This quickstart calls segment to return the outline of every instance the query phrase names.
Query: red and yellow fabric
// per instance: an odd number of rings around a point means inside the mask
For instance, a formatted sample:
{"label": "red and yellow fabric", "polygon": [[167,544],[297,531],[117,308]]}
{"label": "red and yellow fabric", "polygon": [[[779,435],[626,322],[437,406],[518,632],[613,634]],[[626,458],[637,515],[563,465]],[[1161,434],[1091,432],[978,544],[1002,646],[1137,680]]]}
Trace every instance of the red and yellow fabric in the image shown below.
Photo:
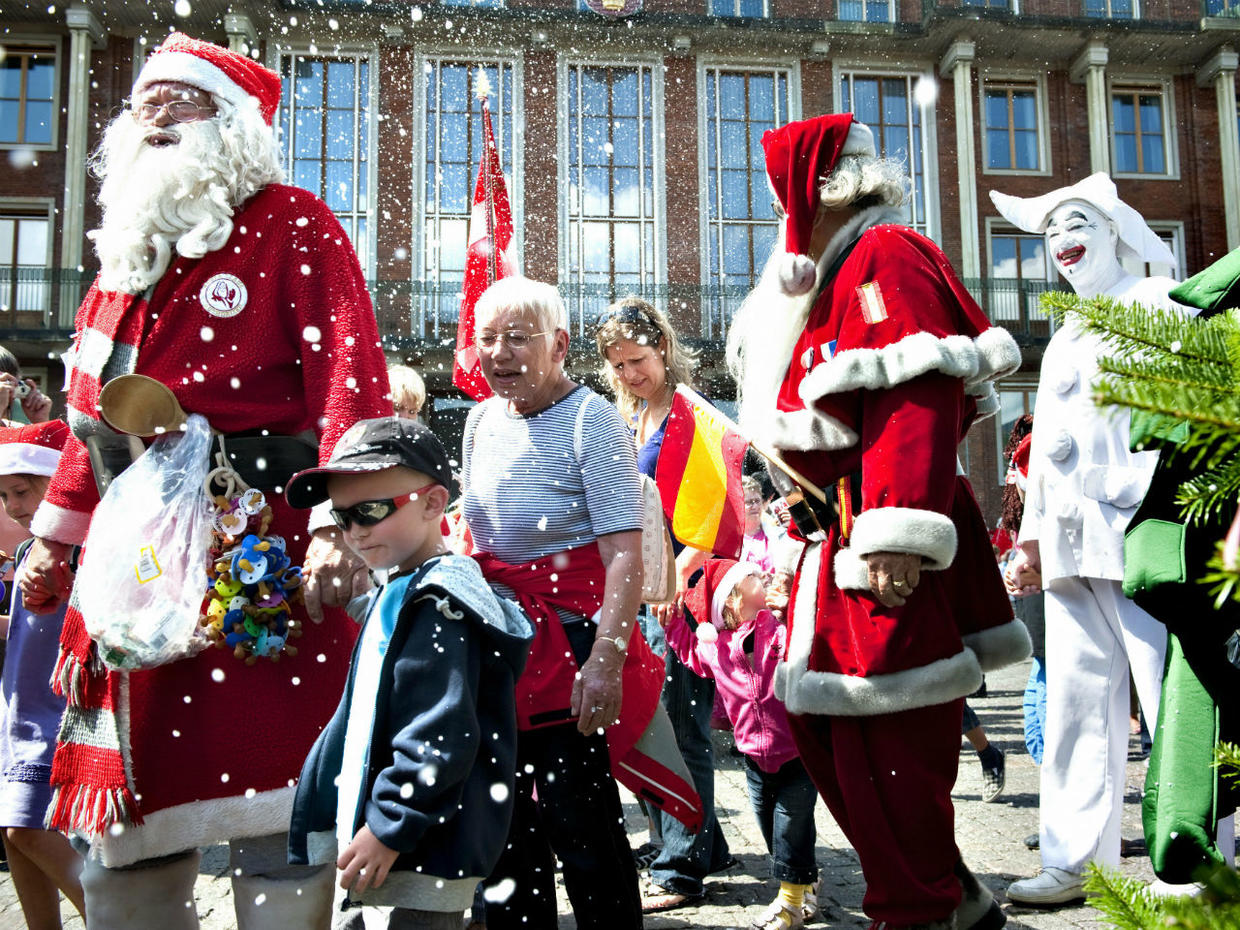
{"label": "red and yellow fabric", "polygon": [[699,396],[681,386],[674,397],[656,470],[656,481],[673,536],[685,544],[726,558],[739,559],[744,539],[744,507],[741,483],[743,462],[749,443],[721,413]]}

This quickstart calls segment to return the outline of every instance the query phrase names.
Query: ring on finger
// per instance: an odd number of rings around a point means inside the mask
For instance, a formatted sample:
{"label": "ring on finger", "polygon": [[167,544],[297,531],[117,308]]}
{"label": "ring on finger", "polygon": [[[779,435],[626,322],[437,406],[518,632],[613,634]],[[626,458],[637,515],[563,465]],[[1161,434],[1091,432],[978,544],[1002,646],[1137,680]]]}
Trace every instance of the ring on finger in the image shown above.
{"label": "ring on finger", "polygon": [[900,589],[907,589],[910,587],[909,583],[905,580],[899,580],[893,582],[893,587]]}

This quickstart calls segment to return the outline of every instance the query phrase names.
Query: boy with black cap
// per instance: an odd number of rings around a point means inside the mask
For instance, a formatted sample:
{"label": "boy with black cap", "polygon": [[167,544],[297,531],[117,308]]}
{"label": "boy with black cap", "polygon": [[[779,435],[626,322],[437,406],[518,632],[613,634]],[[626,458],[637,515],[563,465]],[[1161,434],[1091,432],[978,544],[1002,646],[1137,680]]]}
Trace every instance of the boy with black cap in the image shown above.
{"label": "boy with black cap", "polygon": [[[473,559],[447,553],[439,528],[448,499],[449,459],[440,441],[422,424],[394,417],[360,421],[340,439],[327,465],[295,474],[285,493],[291,506],[304,508],[331,499],[331,515],[350,545],[372,570],[386,572],[384,584],[372,593],[340,706],[307,757],[297,790],[290,831],[291,863],[336,862],[350,902],[393,907],[388,927],[458,930],[478,882],[492,871],[505,842],[512,809],[516,737],[514,685],[524,665],[533,630],[515,603],[494,596]],[[362,927],[362,911],[358,908],[342,926]]]}

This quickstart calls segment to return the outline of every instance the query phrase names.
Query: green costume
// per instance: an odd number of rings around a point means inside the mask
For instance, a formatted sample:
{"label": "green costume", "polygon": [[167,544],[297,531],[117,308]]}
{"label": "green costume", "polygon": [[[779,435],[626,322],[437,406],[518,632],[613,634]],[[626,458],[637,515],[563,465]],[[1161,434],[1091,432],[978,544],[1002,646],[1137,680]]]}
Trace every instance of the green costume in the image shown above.
{"label": "green costume", "polygon": [[[1217,610],[1207,588],[1199,582],[1231,517],[1185,526],[1175,499],[1178,487],[1193,474],[1190,457],[1163,454],[1145,498],[1131,522],[1125,541],[1125,594],[1168,627],[1169,641],[1162,696],[1143,800],[1144,831],[1154,870],[1161,879],[1176,884],[1190,881],[1199,865],[1225,861],[1216,844],[1216,822],[1236,809],[1238,799],[1230,782],[1221,782],[1212,763],[1214,747],[1219,740],[1240,740],[1240,670],[1227,660],[1228,641],[1240,628],[1240,606],[1230,600]],[[1236,250],[1170,292],[1173,300],[1201,309],[1198,320],[1240,305],[1240,252]],[[1171,448],[1186,436],[1185,425],[1134,417],[1132,442]]]}

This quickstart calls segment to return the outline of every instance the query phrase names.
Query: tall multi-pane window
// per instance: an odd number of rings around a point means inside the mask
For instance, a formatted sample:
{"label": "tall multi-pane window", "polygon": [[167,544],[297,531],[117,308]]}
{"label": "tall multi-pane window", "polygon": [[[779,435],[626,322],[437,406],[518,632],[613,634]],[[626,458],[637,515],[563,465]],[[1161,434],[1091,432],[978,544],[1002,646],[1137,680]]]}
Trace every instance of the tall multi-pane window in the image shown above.
{"label": "tall multi-pane window", "polygon": [[1006,10],[1013,9],[1013,5],[1012,0],[962,0],[962,6]]}
{"label": "tall multi-pane window", "polygon": [[1086,17],[1101,18],[1132,19],[1137,17],[1136,0],[1085,0],[1084,13]]}
{"label": "tall multi-pane window", "polygon": [[612,298],[649,291],[657,282],[654,108],[654,75],[652,66],[597,66],[575,63],[567,67],[567,264],[566,271],[570,313],[578,325],[589,326]]}
{"label": "tall multi-pane window", "polygon": [[514,67],[512,61],[488,61],[427,58],[422,65],[425,88],[425,135],[422,147],[422,279],[428,291],[424,305],[433,308],[440,322],[457,319],[464,274],[473,191],[484,150],[480,75],[485,73],[494,132],[513,210],[518,207],[518,192],[512,189],[514,153]]}
{"label": "tall multi-pane window", "polygon": [[8,46],[0,60],[0,145],[51,145],[53,137],[56,61],[56,52],[50,48],[26,48],[19,46]]}
{"label": "tall multi-pane window", "polygon": [[1159,87],[1116,87],[1111,92],[1112,112],[1111,116],[1115,172],[1125,174],[1168,174],[1168,163],[1164,95]]}
{"label": "tall multi-pane window", "polygon": [[1038,85],[1032,81],[1006,81],[986,81],[984,85],[985,154],[987,169],[999,170],[1036,171],[1042,169],[1039,129]]}
{"label": "tall multi-pane window", "polygon": [[710,0],[710,15],[724,17],[753,18],[763,18],[768,15],[766,0]]}
{"label": "tall multi-pane window", "polygon": [[283,84],[279,117],[279,133],[288,181],[323,198],[347,232],[364,268],[368,267],[370,252],[370,156],[369,59],[364,54],[321,57],[293,53],[281,56],[280,69]]}
{"label": "tall multi-pane window", "polygon": [[766,178],[761,139],[764,132],[788,122],[790,105],[789,74],[786,70],[745,71],[711,67],[705,70],[705,159],[707,178],[707,224],[708,312],[704,314],[705,336],[723,331],[737,307],[756,282],[777,235],[777,221],[772,208],[772,195]]}
{"label": "tall multi-pane window", "polygon": [[869,22],[890,22],[894,20],[894,5],[892,0],[839,0],[838,7],[838,19],[842,21]]}
{"label": "tall multi-pane window", "polygon": [[50,224],[46,214],[30,214],[8,211],[0,213],[0,314],[34,311],[43,312],[49,309],[51,289],[43,273],[49,264],[50,254],[49,244]]}
{"label": "tall multi-pane window", "polygon": [[989,234],[990,267],[982,298],[982,303],[991,320],[1017,333],[1049,334],[1049,322],[1040,307],[1040,294],[1051,287],[1054,274],[1047,255],[1044,236],[1023,233],[1009,228],[995,228]]}
{"label": "tall multi-pane window", "polygon": [[1207,0],[1206,5],[1206,15],[1214,17],[1235,17],[1240,15],[1240,4],[1235,0]]}
{"label": "tall multi-pane window", "polygon": [[931,230],[928,210],[925,145],[921,109],[914,96],[915,76],[909,75],[892,76],[845,72],[841,77],[840,109],[844,112],[853,112],[858,120],[868,125],[874,133],[879,154],[906,162],[912,184],[912,196],[905,208],[907,223],[928,236]]}

